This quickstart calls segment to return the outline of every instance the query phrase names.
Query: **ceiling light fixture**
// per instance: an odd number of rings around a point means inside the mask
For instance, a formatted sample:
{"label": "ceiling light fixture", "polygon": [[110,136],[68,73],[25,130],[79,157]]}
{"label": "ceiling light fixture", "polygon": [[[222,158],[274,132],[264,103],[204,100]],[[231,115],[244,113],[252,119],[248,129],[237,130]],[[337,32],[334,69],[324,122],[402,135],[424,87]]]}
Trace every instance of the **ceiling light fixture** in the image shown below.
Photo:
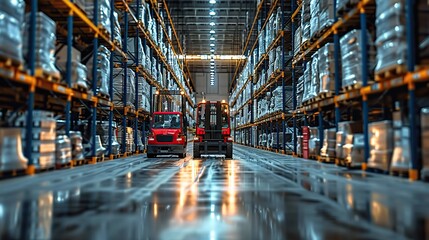
{"label": "ceiling light fixture", "polygon": [[209,3],[211,4],[215,4],[216,2],[216,0],[210,0]]}
{"label": "ceiling light fixture", "polygon": [[214,41],[215,39],[216,38],[212,36],[211,35],[210,40]]}
{"label": "ceiling light fixture", "polygon": [[213,30],[210,30],[210,34],[215,34],[215,30],[211,29]]}
{"label": "ceiling light fixture", "polygon": [[214,69],[214,66],[211,66],[211,69]]}
{"label": "ceiling light fixture", "polygon": [[213,47],[216,45],[213,43],[211,43],[210,46]]}
{"label": "ceiling light fixture", "polygon": [[216,15],[216,12],[214,10],[210,10],[209,15],[212,16]]}
{"label": "ceiling light fixture", "polygon": [[216,49],[213,49],[209,50],[213,53],[215,50]]}
{"label": "ceiling light fixture", "polygon": [[215,22],[210,22],[210,26],[215,26]]}

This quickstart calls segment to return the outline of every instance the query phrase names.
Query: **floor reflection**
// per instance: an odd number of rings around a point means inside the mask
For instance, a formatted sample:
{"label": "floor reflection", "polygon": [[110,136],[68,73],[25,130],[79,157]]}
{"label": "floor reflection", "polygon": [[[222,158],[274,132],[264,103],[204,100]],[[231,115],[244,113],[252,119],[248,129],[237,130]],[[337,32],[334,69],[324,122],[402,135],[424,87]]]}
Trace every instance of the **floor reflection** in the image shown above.
{"label": "floor reflection", "polygon": [[[0,239],[167,239],[322,239],[397,239],[406,238],[423,239],[429,237],[425,231],[429,214],[424,201],[417,202],[411,198],[393,198],[385,192],[352,182],[354,173],[340,181],[337,174],[328,174],[320,166],[313,168],[306,166],[306,171],[301,167],[288,160],[277,166],[252,160],[247,154],[248,159],[232,160],[192,160],[179,162],[175,159],[159,159],[141,168],[130,169],[125,167],[123,173],[97,181],[97,174],[92,181],[75,179],[73,184],[44,186],[20,189],[12,194],[0,195]],[[325,172],[326,174],[315,174],[311,169]],[[37,175],[32,181],[37,181]]]}

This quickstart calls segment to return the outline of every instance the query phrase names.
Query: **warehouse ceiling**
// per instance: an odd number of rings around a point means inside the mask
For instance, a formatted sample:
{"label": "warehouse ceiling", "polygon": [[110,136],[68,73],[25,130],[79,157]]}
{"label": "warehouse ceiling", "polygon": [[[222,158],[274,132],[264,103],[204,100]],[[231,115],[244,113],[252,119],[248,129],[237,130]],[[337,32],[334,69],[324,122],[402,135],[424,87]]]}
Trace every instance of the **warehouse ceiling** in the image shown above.
{"label": "warehouse ceiling", "polygon": [[[243,0],[239,1],[229,0],[216,0],[214,4],[209,0],[167,0],[166,2],[170,11],[174,24],[184,50],[184,53],[188,55],[210,55],[213,47],[215,55],[241,55],[245,40],[252,23],[256,9],[256,0]],[[193,60],[188,62],[191,72],[210,72],[210,60]],[[216,62],[216,72],[234,72],[236,66],[237,60],[220,60]],[[209,14],[212,9],[216,15]],[[214,22],[214,27],[209,23]],[[209,33],[213,29],[215,33]],[[212,36],[215,40],[209,40]],[[209,46],[213,43],[214,47]]]}

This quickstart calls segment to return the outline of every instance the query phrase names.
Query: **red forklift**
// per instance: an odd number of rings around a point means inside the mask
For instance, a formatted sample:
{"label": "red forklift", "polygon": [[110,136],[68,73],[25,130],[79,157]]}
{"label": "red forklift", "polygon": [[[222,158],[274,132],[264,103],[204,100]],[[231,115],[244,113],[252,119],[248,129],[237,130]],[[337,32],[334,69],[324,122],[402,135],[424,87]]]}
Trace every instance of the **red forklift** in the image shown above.
{"label": "red forklift", "polygon": [[197,118],[196,125],[196,133],[194,140],[193,157],[197,158],[215,156],[223,156],[228,159],[231,159],[233,154],[233,138],[231,137],[230,118],[230,114],[229,105],[224,101],[203,101],[197,105],[197,110],[196,114]]}
{"label": "red forklift", "polygon": [[[187,132],[186,109],[184,93],[183,91],[178,91],[164,90],[162,91],[156,91],[153,101],[154,104],[153,109],[157,110],[151,114],[152,117],[150,134],[148,135],[147,154],[147,158],[153,158],[159,155],[176,155],[180,158],[186,157],[187,137]],[[174,103],[172,97],[180,95],[181,106],[181,111],[172,111]],[[168,106],[163,106],[166,102]]]}

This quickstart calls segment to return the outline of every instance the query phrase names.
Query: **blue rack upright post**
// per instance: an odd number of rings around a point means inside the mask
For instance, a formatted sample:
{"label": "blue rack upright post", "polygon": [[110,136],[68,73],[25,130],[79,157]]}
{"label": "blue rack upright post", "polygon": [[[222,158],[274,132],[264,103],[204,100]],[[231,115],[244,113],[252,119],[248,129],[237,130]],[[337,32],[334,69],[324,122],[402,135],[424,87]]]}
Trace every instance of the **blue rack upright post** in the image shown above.
{"label": "blue rack upright post", "polygon": [[[92,111],[91,120],[91,161],[89,161],[93,164],[97,162],[96,149],[96,128],[97,108],[96,103],[94,103],[91,107]],[[92,90],[95,96],[96,94],[97,96],[97,70],[98,56],[97,58],[98,52],[98,34],[95,34],[93,41],[93,58],[92,81]],[[93,21],[94,25],[98,27],[98,0],[94,0]]]}
{"label": "blue rack upright post", "polygon": [[[293,95],[292,104],[292,108],[294,112],[293,119],[293,154],[297,154],[297,121],[296,116],[297,104],[297,100],[296,96],[297,92],[297,85],[295,75],[296,71],[294,65],[292,65],[291,77],[292,83],[292,97]],[[291,26],[291,35],[292,49],[295,49],[295,41],[294,37],[296,29],[295,28],[295,23],[292,19]],[[291,13],[295,12],[296,9],[294,0],[292,0],[291,3]]]}
{"label": "blue rack upright post", "polygon": [[[369,108],[367,98],[364,94],[363,99],[362,106],[363,123],[364,143],[364,162],[362,165],[362,169],[365,170],[367,169],[367,164],[369,156],[369,132],[368,128],[369,120]],[[367,48],[365,47],[361,47],[362,67],[362,83],[363,87],[368,86],[368,75],[367,62],[368,64]],[[367,46],[367,20],[365,11],[362,7],[360,14],[361,36],[361,46],[366,46]]]}
{"label": "blue rack upright post", "polygon": [[[139,91],[138,92],[139,82],[139,70],[140,66],[139,55],[139,48],[138,42],[140,41],[139,34],[139,29],[137,26],[136,31],[136,35],[137,41],[135,41],[135,56],[136,60],[135,83],[135,102],[134,104],[137,112],[136,116],[134,120],[134,130],[135,152],[139,154],[138,145],[138,140],[137,142],[138,136],[138,127],[139,107],[139,95],[138,97]],[[137,14],[137,19],[141,18],[140,17],[140,0],[137,0],[137,8],[136,6]]]}
{"label": "blue rack upright post", "polygon": [[[30,88],[27,103],[26,127],[25,138],[25,145],[24,154],[28,161],[27,174],[35,174],[35,169],[34,160],[32,155],[33,143],[32,141],[33,137],[33,118],[35,87],[35,82]],[[30,22],[29,26],[30,32],[28,41],[29,41],[29,68],[31,76],[35,76],[35,62],[36,58],[35,54],[36,30],[36,14],[38,10],[38,0],[32,0],[31,3]]]}
{"label": "blue rack upright post", "polygon": [[[112,160],[114,158],[112,152],[113,128],[112,130],[113,118],[113,107],[109,107],[109,114],[108,125],[109,123],[108,130],[108,143],[107,150],[109,157]],[[110,64],[109,85],[109,90],[108,88],[111,103],[113,100],[113,70],[114,54],[110,54]],[[111,8],[110,16],[111,26],[111,40],[113,43],[114,37],[114,21],[115,23],[114,14],[114,7],[113,9],[114,4],[114,0],[110,0]]]}
{"label": "blue rack upright post", "polygon": [[[72,87],[71,81],[72,69],[72,51],[73,29],[73,12],[69,10],[69,14],[67,18],[67,50],[66,71],[66,81],[68,88]],[[70,137],[71,115],[71,98],[70,94],[67,98],[65,113],[65,126],[66,134],[69,138]],[[73,2],[73,0],[69,1]]]}
{"label": "blue rack upright post", "polygon": [[[124,75],[123,82],[123,92],[122,96],[123,104],[122,128],[121,151],[124,155],[125,157],[127,152],[126,143],[126,139],[127,117],[127,93],[128,95],[127,90],[128,70],[127,61],[124,61],[123,66]],[[123,50],[127,55],[128,53],[127,45],[128,41],[128,25],[129,27],[128,18],[128,13],[126,10],[124,13],[124,31],[123,46]]]}

